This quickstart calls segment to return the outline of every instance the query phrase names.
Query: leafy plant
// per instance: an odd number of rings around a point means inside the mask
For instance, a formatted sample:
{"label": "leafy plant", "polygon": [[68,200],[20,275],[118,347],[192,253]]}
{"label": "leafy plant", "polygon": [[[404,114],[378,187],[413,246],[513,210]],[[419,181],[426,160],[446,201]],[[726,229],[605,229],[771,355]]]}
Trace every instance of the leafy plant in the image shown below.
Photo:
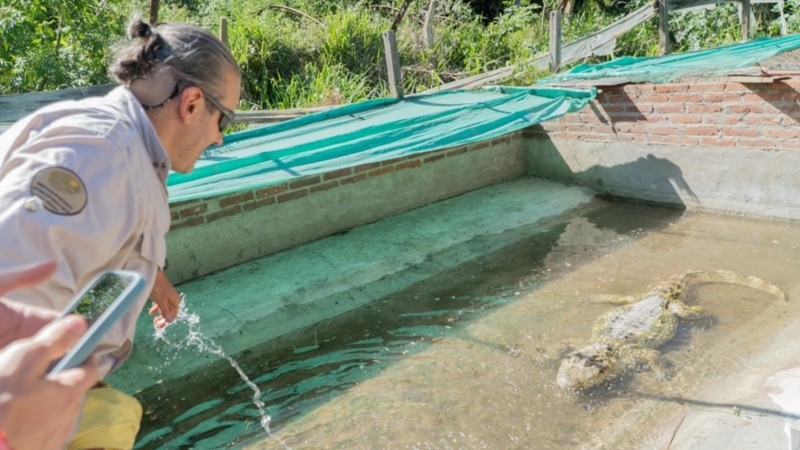
{"label": "leafy plant", "polygon": [[[161,22],[192,22],[217,32],[221,16],[227,19],[228,43],[244,74],[242,108],[283,108],[343,103],[388,95],[382,33],[390,27],[403,0],[162,0],[159,16]],[[397,33],[405,93],[426,90],[446,82],[514,64],[519,68],[508,84],[532,84],[539,75],[529,63],[532,57],[549,49],[549,12],[562,6],[562,0],[492,0],[493,20],[476,13],[472,0],[438,0],[433,23],[434,42],[430,48],[423,43],[423,19],[430,0],[412,0]],[[0,93],[24,92],[105,83],[110,44],[120,40],[132,11],[149,12],[149,0],[76,0],[57,2],[50,0],[6,0],[0,8]],[[736,6],[725,4],[711,10],[670,16],[673,52],[729,44],[739,39],[740,28]],[[573,14],[562,17],[563,42],[585,37],[651,0],[574,0]],[[619,37],[614,55],[653,56],[659,53],[656,18]],[[776,6],[756,4],[757,35],[777,35],[781,30]],[[785,0],[785,16],[790,32],[800,30],[800,0]]]}
{"label": "leafy plant", "polygon": [[728,3],[716,7],[698,12],[689,12],[682,15],[673,16],[670,21],[670,29],[673,30],[674,41],[673,52],[691,51],[733,43],[739,40],[741,33],[741,25],[736,5]]}
{"label": "leafy plant", "polygon": [[[784,7],[784,19],[786,22],[787,33],[797,33],[800,29],[800,0],[785,0]],[[780,34],[781,30],[780,11],[780,5],[776,3],[770,10],[770,15],[768,18],[766,34],[770,35],[775,35]]]}
{"label": "leafy plant", "polygon": [[108,82],[106,70],[109,47],[123,31],[123,18],[115,8],[100,8],[97,0],[74,0],[70,2],[54,2],[47,0],[9,0],[0,10],[0,93],[44,90],[61,88],[77,85],[88,85]]}

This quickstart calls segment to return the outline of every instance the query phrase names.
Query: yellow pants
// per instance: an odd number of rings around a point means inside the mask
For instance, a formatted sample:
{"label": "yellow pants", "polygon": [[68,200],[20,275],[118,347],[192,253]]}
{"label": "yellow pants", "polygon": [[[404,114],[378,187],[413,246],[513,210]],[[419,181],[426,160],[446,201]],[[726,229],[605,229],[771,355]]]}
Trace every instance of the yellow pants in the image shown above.
{"label": "yellow pants", "polygon": [[101,386],[89,389],[77,430],[68,448],[70,450],[105,449],[119,450],[132,448],[139,430],[142,414],[142,407],[135,398],[122,392],[107,386]]}

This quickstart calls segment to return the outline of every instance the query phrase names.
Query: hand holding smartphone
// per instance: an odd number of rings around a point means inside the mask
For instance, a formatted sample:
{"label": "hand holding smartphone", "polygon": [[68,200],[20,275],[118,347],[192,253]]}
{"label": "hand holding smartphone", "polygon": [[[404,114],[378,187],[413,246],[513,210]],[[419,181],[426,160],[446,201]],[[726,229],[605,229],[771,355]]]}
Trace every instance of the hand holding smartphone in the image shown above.
{"label": "hand holding smartphone", "polygon": [[110,270],[102,273],[95,277],[84,289],[79,292],[64,311],[61,317],[76,313],[82,316],[88,323],[89,327],[87,331],[62,359],[58,361],[49,373],[53,374],[82,365],[97,347],[105,333],[135,304],[146,294],[145,290],[146,284],[141,275],[135,272],[122,270]]}

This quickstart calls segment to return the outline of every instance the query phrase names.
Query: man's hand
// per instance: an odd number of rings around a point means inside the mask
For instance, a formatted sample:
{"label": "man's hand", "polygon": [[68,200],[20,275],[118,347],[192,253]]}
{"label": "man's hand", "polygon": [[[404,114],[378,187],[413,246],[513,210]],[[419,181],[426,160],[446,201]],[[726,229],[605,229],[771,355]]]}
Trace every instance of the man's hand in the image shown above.
{"label": "man's hand", "polygon": [[52,362],[63,356],[87,329],[86,323],[80,316],[70,316],[47,326],[32,338],[15,341],[0,352],[0,423],[0,428],[6,431],[9,446],[18,449],[61,449],[71,436],[75,428],[85,394],[99,379],[96,360],[91,359],[81,367],[64,371],[48,378],[47,371]]}
{"label": "man's hand", "polygon": [[[0,305],[0,349],[18,339],[31,337],[43,327],[59,316],[58,312],[42,308],[1,300]],[[57,264],[53,261],[35,264],[19,270],[0,272],[0,296],[13,290],[37,284],[49,278],[55,270]]]}
{"label": "man's hand", "polygon": [[149,315],[157,315],[154,319],[155,328],[162,329],[172,322],[176,319],[179,311],[181,298],[179,294],[167,278],[163,271],[159,270],[156,275],[154,286],[149,297],[155,302],[149,311]]}

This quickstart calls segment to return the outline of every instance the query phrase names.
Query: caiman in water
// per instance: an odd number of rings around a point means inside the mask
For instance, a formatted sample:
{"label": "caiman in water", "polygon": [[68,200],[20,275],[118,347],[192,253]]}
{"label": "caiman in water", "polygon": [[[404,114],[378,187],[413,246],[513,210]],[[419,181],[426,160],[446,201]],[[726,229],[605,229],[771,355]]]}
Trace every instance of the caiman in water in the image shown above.
{"label": "caiman in water", "polygon": [[641,364],[645,364],[658,374],[662,374],[662,368],[659,362],[660,353],[657,348],[675,336],[679,318],[693,320],[705,317],[707,312],[699,306],[689,306],[681,300],[689,286],[698,283],[724,283],[740,285],[769,293],[784,301],[787,299],[785,292],[773,284],[754,276],[746,276],[723,270],[689,272],[673,280],[660,283],[644,295],[632,296],[612,296],[609,301],[625,304],[602,314],[594,323],[590,344],[569,354],[562,360],[556,380],[559,387],[574,391],[582,391],[618,377]]}

